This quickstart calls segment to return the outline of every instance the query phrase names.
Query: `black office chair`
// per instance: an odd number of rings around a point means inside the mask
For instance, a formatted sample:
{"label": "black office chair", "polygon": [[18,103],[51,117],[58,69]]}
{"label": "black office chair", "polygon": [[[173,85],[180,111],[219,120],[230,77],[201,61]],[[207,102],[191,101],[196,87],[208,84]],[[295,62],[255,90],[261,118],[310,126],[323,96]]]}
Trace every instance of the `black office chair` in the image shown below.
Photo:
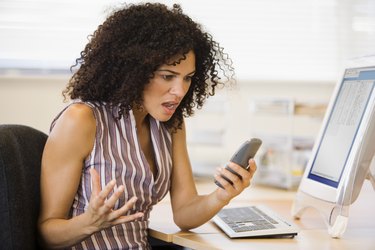
{"label": "black office chair", "polygon": [[42,152],[48,136],[42,132],[30,127],[22,125],[0,125],[0,249],[14,250],[23,249],[40,249],[37,237],[37,222],[40,204],[40,171]]}

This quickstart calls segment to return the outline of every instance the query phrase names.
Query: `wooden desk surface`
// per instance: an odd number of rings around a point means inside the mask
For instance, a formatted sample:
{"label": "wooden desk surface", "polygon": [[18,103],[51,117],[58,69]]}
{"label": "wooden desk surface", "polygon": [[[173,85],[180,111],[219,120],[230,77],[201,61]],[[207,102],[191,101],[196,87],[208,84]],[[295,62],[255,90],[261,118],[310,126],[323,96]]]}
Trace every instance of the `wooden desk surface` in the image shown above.
{"label": "wooden desk surface", "polygon": [[329,236],[326,231],[317,229],[318,230],[302,230],[294,239],[238,239],[232,240],[222,234],[194,234],[176,235],[174,238],[174,243],[193,249],[204,250],[216,249],[241,250],[259,250],[263,249],[270,250],[329,250],[333,249],[342,250],[349,250],[353,249],[360,250],[375,250],[375,241],[374,237],[375,233],[375,229],[353,229],[349,230],[344,238],[340,239],[334,239]]}
{"label": "wooden desk surface", "polygon": [[[290,250],[299,249],[307,250],[312,249],[316,250],[333,249],[341,250],[352,249],[358,250],[369,249],[375,250],[375,192],[369,183],[365,183],[362,191],[358,199],[350,208],[350,214],[348,226],[342,238],[338,239],[331,238],[327,231],[327,228],[323,219],[316,210],[310,209],[305,212],[300,220],[293,220],[290,212],[295,192],[259,186],[251,187],[245,191],[238,197],[232,200],[228,207],[248,205],[262,204],[266,205],[285,218],[294,222],[301,230],[297,236],[292,239],[230,239],[211,221],[195,229],[188,231],[182,231],[174,224],[169,199],[167,198],[155,206],[151,214],[150,225],[150,235],[156,238],[194,249],[245,249],[249,250],[254,249],[265,249],[269,250],[276,249],[286,249]],[[216,188],[211,182],[197,180],[197,188],[200,194],[205,194]]]}

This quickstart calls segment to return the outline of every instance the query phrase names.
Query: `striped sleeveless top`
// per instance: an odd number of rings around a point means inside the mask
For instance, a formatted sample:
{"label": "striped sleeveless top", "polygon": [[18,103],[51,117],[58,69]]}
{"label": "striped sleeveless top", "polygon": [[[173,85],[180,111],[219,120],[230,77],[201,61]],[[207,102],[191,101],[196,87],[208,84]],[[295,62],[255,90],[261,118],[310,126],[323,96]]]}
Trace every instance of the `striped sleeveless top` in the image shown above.
{"label": "striped sleeveless top", "polygon": [[[95,168],[100,175],[101,184],[103,188],[111,179],[116,179],[116,186],[124,185],[125,189],[123,196],[119,199],[114,208],[117,209],[135,195],[138,199],[134,207],[128,214],[142,211],[146,215],[136,221],[120,224],[95,233],[70,249],[150,249],[148,241],[148,220],[152,206],[162,199],[169,192],[172,162],[171,157],[171,135],[162,123],[150,117],[150,130],[156,165],[157,173],[154,178],[145,156],[142,151],[137,137],[135,120],[131,110],[128,116],[123,116],[118,120],[118,107],[114,107],[104,104],[83,102],[92,108],[96,121],[96,135],[93,150],[85,160],[82,170],[82,177],[70,211],[71,217],[81,214],[88,208],[91,192],[91,178],[89,168]],[[67,107],[54,119],[51,130],[59,117]],[[72,103],[84,103],[78,101]]]}

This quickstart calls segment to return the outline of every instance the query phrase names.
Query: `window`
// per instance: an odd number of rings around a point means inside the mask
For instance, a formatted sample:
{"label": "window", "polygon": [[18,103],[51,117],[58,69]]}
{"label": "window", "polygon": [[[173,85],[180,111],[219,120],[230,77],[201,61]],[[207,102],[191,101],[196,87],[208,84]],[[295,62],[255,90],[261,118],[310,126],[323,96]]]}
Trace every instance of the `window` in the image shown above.
{"label": "window", "polygon": [[[370,0],[319,0],[315,1],[305,0],[233,0],[229,1],[213,0],[198,1],[180,0],[183,10],[195,20],[203,25],[225,49],[232,59],[239,79],[303,80],[335,80],[345,61],[351,58],[375,53],[375,2]],[[87,38],[105,18],[110,7],[118,5],[120,1],[98,0],[1,0],[0,5],[0,70],[14,69],[51,71],[55,70],[67,72],[87,42]],[[160,1],[170,6],[176,1]]]}
{"label": "window", "polygon": [[0,68],[5,69],[21,69],[28,72],[34,71],[43,73],[60,72],[69,73],[69,68],[80,54],[88,40],[88,35],[92,34],[100,23],[105,19],[106,12],[114,3],[114,1],[80,0],[81,1],[67,0],[4,0],[0,2]]}

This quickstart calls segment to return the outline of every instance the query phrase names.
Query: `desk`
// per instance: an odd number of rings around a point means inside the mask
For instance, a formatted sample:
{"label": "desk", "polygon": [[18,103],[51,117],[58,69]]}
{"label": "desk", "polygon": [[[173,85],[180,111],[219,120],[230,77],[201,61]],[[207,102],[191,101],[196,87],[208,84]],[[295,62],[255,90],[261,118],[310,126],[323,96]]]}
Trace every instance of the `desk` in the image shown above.
{"label": "desk", "polygon": [[[352,249],[359,250],[375,250],[375,193],[370,184],[366,182],[362,191],[356,202],[351,206],[348,226],[346,231],[342,238],[338,239],[334,239],[329,236],[325,223],[316,210],[310,208],[305,212],[300,220],[294,220],[294,222],[301,230],[295,238],[291,239],[231,239],[224,234],[214,223],[210,221],[199,227],[189,231],[182,231],[174,224],[169,199],[167,198],[155,206],[151,214],[150,225],[150,235],[161,240],[174,243],[188,248],[205,250],[210,249],[223,249],[248,250],[255,249],[259,250],[263,249],[292,250],[297,249],[310,250],[323,250],[327,249],[348,250]],[[240,195],[231,201],[228,207],[263,204],[268,206],[286,219],[293,220],[290,213],[291,208],[295,193],[294,191],[286,191],[267,187],[255,186],[247,189]],[[210,181],[197,180],[197,185],[198,193],[203,194],[208,193],[216,188],[214,184]]]}

